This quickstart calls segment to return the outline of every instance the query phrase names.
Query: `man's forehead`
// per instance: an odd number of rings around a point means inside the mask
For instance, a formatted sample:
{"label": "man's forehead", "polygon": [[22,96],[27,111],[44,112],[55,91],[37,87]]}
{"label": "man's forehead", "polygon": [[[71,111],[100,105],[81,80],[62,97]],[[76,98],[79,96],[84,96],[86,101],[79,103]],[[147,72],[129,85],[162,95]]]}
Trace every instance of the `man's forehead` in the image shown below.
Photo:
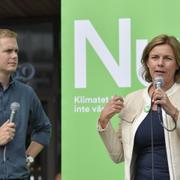
{"label": "man's forehead", "polygon": [[17,50],[18,46],[16,38],[0,38],[0,45],[1,47],[12,48],[16,48]]}

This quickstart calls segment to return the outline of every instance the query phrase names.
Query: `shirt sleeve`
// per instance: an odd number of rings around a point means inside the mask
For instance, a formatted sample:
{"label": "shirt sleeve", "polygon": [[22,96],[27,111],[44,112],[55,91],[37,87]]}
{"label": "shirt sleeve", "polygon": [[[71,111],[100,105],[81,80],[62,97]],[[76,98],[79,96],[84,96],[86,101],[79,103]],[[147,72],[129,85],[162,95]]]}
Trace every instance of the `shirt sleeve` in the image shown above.
{"label": "shirt sleeve", "polygon": [[43,145],[48,145],[50,140],[51,132],[51,125],[50,121],[45,112],[39,99],[35,93],[34,91],[33,93],[31,107],[31,113],[30,111],[31,116],[30,121],[31,131],[32,129],[31,140],[32,140],[39,143]]}
{"label": "shirt sleeve", "polygon": [[102,128],[98,120],[97,126],[97,130],[100,132],[106,131],[106,130],[108,127],[109,125],[109,121],[105,128]]}

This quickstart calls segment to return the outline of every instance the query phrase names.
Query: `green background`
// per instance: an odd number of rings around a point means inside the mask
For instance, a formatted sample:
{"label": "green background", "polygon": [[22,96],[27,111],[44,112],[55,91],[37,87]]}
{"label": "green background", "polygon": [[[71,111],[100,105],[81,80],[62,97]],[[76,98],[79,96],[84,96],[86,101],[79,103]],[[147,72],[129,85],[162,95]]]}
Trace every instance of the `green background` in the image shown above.
{"label": "green background", "polygon": [[[62,84],[62,101],[61,105],[62,115],[62,180],[69,180],[122,180],[124,176],[123,169],[123,163],[119,164],[114,164],[109,157],[107,152],[98,134],[96,129],[99,112],[79,113],[74,112],[74,96],[97,97],[110,97],[113,95],[119,95],[124,96],[128,93],[144,86],[139,81],[136,74],[136,39],[145,39],[149,40],[155,36],[163,33],[180,37],[180,23],[179,19],[180,15],[179,6],[180,8],[180,2],[173,0],[169,1],[165,0],[154,0],[148,1],[140,0],[136,1],[128,0],[62,0],[62,20],[61,18],[62,28],[61,34],[62,40],[61,48],[62,58],[61,70]],[[87,88],[81,89],[75,88],[74,81],[74,20],[89,20],[116,60],[119,56],[118,47],[118,20],[121,18],[131,18],[131,65],[132,73],[131,78],[132,86],[128,88],[119,88],[105,68],[91,45],[87,43]],[[118,119],[116,116],[113,120],[113,124],[116,129],[118,123]],[[94,104],[82,104],[85,106],[94,106]]]}

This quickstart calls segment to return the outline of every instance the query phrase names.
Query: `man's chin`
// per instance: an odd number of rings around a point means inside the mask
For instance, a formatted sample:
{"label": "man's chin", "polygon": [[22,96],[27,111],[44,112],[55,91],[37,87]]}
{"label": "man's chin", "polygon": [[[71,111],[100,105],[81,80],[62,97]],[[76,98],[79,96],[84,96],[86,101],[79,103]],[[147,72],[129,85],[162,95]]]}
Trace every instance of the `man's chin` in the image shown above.
{"label": "man's chin", "polygon": [[9,69],[8,72],[10,74],[14,73],[15,71],[16,73],[16,68],[12,68],[14,69]]}

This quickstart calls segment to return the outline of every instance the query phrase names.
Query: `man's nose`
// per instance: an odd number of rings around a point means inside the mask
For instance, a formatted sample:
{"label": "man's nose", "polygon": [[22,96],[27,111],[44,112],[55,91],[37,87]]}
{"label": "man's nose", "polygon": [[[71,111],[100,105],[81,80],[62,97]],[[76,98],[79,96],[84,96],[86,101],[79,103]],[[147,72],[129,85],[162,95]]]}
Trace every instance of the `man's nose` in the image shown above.
{"label": "man's nose", "polygon": [[17,52],[15,51],[12,52],[12,57],[15,58],[19,57],[18,56]]}

